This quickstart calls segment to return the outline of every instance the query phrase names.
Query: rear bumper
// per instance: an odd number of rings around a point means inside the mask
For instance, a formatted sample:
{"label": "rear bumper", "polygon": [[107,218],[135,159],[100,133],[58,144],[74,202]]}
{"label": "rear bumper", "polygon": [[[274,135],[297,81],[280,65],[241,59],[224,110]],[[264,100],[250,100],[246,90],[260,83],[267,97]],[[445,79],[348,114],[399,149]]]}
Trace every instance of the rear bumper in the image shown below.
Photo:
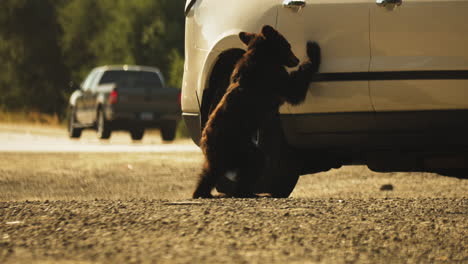
{"label": "rear bumper", "polygon": [[110,121],[110,127],[114,130],[129,130],[133,128],[145,128],[143,129],[160,128],[164,125],[165,122],[176,122],[176,120],[167,120],[149,121],[145,121],[129,119],[118,119]]}
{"label": "rear bumper", "polygon": [[178,121],[180,118],[180,113],[163,113],[151,112],[151,118],[144,119],[141,112],[121,112],[113,110],[110,107],[106,112],[106,118],[110,123],[111,127],[114,129],[122,129],[126,130],[134,127],[149,128],[159,128],[163,124],[168,121]]}

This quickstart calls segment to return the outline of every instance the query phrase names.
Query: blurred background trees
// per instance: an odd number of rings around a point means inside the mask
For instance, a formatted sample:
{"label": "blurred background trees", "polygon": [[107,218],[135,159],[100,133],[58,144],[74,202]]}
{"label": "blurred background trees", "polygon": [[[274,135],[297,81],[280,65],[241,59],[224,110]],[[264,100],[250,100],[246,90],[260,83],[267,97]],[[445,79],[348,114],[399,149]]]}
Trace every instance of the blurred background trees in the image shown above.
{"label": "blurred background trees", "polygon": [[11,0],[0,0],[0,111],[35,111],[62,116],[67,104],[68,96],[72,91],[69,86],[71,81],[79,84],[88,72],[94,67],[107,64],[134,64],[160,67],[169,85],[180,88],[183,69],[184,25],[184,0]]}

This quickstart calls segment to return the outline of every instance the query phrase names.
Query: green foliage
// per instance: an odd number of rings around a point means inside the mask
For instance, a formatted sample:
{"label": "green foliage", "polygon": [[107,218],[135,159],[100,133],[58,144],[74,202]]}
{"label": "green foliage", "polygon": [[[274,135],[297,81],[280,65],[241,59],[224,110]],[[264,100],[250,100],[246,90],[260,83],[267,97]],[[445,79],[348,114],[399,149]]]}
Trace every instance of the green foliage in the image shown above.
{"label": "green foliage", "polygon": [[184,60],[181,56],[179,52],[177,50],[173,49],[170,54],[169,59],[171,60],[169,72],[169,80],[168,85],[172,87],[181,87],[182,85],[182,80],[181,76],[183,76],[184,66]]}
{"label": "green foliage", "polygon": [[0,0],[0,58],[2,62],[0,72],[0,108],[7,110],[36,110],[48,113],[63,113],[70,90],[68,86],[70,81],[81,82],[87,73],[96,66],[114,64],[134,64],[154,66],[160,68],[171,86],[180,87],[183,69],[184,15],[182,14],[185,0],[42,0]]}
{"label": "green foliage", "polygon": [[61,29],[57,21],[56,7],[61,5],[64,1],[45,0],[41,1],[21,0],[2,0],[0,7],[0,38],[1,42],[0,51],[0,57],[3,63],[0,72],[0,103],[4,109],[37,109],[49,113],[58,113],[64,106],[64,95],[63,90],[69,79],[67,70],[64,64],[59,45]]}
{"label": "green foliage", "polygon": [[171,57],[175,51],[180,57],[183,51],[184,21],[183,10],[184,0],[172,0],[168,1],[162,0],[135,0],[131,1],[125,0],[68,0],[68,4],[59,10],[60,15],[59,19],[63,29],[62,47],[66,60],[67,65],[72,69],[72,75],[75,80],[81,80],[94,66],[108,64],[133,64],[157,66],[167,77],[171,68]]}

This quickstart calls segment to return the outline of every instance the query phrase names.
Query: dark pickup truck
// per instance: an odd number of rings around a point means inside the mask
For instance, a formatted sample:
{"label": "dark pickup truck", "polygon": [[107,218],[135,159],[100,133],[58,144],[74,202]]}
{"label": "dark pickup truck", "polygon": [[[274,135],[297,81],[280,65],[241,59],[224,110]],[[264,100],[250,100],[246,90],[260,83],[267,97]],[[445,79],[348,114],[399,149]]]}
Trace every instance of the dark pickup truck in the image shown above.
{"label": "dark pickup truck", "polygon": [[162,139],[166,141],[174,140],[177,122],[180,117],[180,91],[175,88],[166,87],[159,69],[151,67],[121,65],[123,66],[104,66],[93,69],[78,89],[72,93],[69,101],[68,130],[70,138],[79,138],[83,129],[95,129],[99,139],[109,139],[113,130],[124,130],[129,131],[133,140],[141,140],[146,128],[160,128]]}

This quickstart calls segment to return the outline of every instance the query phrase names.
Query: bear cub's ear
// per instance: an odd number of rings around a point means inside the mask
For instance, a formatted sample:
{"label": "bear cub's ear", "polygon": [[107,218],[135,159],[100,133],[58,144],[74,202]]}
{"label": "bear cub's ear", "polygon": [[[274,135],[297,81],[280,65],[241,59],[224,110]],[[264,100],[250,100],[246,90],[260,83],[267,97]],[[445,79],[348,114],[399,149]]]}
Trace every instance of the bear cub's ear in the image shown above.
{"label": "bear cub's ear", "polygon": [[277,35],[278,33],[274,28],[268,25],[264,25],[266,26],[263,26],[262,31],[261,31],[263,35],[267,38],[271,38]]}
{"label": "bear cub's ear", "polygon": [[239,35],[240,40],[246,45],[248,46],[251,40],[254,39],[255,35],[256,34],[244,32],[240,32]]}

